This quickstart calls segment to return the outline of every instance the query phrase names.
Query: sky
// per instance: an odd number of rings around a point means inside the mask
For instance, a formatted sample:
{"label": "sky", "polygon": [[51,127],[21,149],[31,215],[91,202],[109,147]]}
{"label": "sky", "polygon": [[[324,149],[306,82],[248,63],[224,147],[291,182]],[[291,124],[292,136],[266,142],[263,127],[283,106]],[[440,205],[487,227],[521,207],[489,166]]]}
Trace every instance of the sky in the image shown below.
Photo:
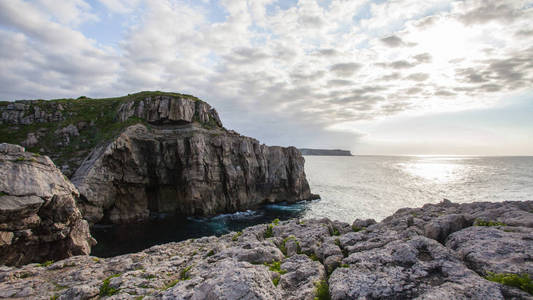
{"label": "sky", "polygon": [[270,145],[293,145],[298,147],[350,149],[354,154],[469,155],[533,155],[533,0],[523,1],[365,0],[36,0],[0,0],[0,100],[119,96],[145,90],[171,91],[195,95],[216,107],[225,126]]}

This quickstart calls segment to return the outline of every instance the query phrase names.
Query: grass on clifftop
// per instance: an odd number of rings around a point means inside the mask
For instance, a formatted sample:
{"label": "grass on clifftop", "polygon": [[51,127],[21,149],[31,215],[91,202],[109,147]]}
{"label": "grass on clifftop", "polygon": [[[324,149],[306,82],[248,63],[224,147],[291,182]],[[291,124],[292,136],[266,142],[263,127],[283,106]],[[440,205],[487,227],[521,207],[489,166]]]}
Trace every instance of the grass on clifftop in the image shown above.
{"label": "grass on clifftop", "polygon": [[[34,133],[39,143],[31,147],[26,147],[29,152],[40,152],[51,157],[55,164],[59,167],[68,165],[75,169],[94,147],[113,138],[128,126],[139,123],[148,124],[145,120],[135,117],[131,117],[125,122],[118,121],[118,109],[122,103],[132,101],[138,102],[148,97],[165,96],[186,98],[196,101],[202,101],[194,96],[184,94],[155,91],[145,91],[120,97],[94,99],[83,96],[76,99],[32,100],[20,100],[15,102],[30,106],[26,111],[26,115],[32,115],[38,110],[50,114],[60,114],[64,120],[55,122],[35,123],[24,125],[0,124],[0,142],[20,144],[27,139],[29,133]],[[68,144],[63,134],[55,132],[71,124],[78,128],[79,136],[68,136]],[[201,125],[208,129],[217,126],[214,120]],[[3,108],[13,102],[0,101],[0,115]]]}

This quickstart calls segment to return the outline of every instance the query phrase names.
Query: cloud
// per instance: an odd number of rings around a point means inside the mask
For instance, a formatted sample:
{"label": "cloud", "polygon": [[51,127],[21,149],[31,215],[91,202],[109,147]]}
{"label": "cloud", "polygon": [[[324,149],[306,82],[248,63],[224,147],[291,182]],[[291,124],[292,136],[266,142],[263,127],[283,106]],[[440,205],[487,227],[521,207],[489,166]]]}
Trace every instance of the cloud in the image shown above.
{"label": "cloud", "polygon": [[[530,4],[518,1],[475,1],[455,2],[442,0],[420,1],[399,0],[383,2],[331,0],[327,4],[311,0],[300,0],[288,7],[279,8],[279,3],[273,0],[243,1],[231,0],[198,2],[179,0],[142,1],[100,0],[101,6],[85,0],[75,0],[58,4],[57,0],[40,0],[34,1],[11,0],[0,2],[0,97],[4,99],[119,95],[142,90],[168,90],[197,95],[215,106],[228,127],[273,143],[291,143],[290,136],[301,133],[297,143],[312,145],[313,133],[330,142],[339,139],[356,141],[360,136],[355,126],[350,133],[331,133],[337,124],[391,118],[397,115],[432,113],[491,106],[498,98],[530,89],[533,78],[533,35],[529,29],[533,18]],[[103,25],[110,15],[120,20],[116,28],[106,28],[102,36],[111,31],[121,38],[111,44],[89,29]],[[282,130],[285,136],[276,138]]]}
{"label": "cloud", "polygon": [[494,1],[479,0],[475,1],[470,1],[457,5],[466,11],[457,18],[467,25],[478,24],[482,24],[493,21],[499,21],[507,23],[512,22],[521,16],[523,13],[520,8],[521,8],[520,2],[516,1],[513,4],[510,0],[506,2],[502,1]]}
{"label": "cloud", "polygon": [[340,64],[335,64],[330,67],[330,71],[334,72],[337,76],[346,77],[352,76],[354,73],[362,67],[362,65],[357,63],[338,63]]}
{"label": "cloud", "polygon": [[398,37],[394,35],[380,39],[381,42],[386,45],[390,47],[398,47],[404,45],[404,42]]}
{"label": "cloud", "polygon": [[425,73],[414,73],[409,75],[405,78],[408,80],[417,81],[427,81],[430,76],[429,74]]}

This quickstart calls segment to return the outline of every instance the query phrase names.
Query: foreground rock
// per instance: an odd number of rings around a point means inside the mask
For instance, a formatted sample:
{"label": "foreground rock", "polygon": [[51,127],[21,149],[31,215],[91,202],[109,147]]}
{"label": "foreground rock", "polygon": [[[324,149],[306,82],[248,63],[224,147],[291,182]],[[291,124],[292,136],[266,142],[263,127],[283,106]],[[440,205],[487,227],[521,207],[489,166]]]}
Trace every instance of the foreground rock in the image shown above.
{"label": "foreground rock", "polygon": [[23,147],[2,143],[0,147],[0,199],[0,262],[9,265],[15,265],[61,259],[74,255],[90,254],[90,246],[96,242],[90,235],[87,222],[83,219],[76,205],[77,190],[63,175],[55,166],[49,158],[26,152]]}
{"label": "foreground rock", "polygon": [[[459,205],[446,201],[436,205],[429,204],[417,209],[403,209],[376,225],[372,220],[356,220],[353,225],[326,219],[297,220],[254,226],[237,233],[161,245],[137,253],[104,259],[87,256],[72,257],[45,267],[33,264],[20,268],[4,267],[0,268],[0,297],[26,298],[89,299],[99,297],[113,299],[210,299],[314,299],[318,296],[345,299],[533,299],[532,295],[519,288],[487,280],[484,276],[490,273],[512,273],[533,275],[533,225],[533,202],[477,203]],[[459,219],[467,220],[458,227],[449,222]]]}

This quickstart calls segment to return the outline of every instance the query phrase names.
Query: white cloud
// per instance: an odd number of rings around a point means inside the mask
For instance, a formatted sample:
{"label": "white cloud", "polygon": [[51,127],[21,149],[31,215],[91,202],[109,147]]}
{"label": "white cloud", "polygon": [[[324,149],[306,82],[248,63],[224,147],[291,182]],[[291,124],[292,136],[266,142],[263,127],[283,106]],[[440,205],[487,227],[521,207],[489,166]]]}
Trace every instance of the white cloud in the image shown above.
{"label": "white cloud", "polygon": [[[58,0],[41,0],[35,5],[19,0],[0,2],[1,61],[4,70],[0,76],[2,98],[75,96],[81,94],[96,96],[113,95],[149,89],[180,91],[203,97],[217,108],[228,126],[270,142],[289,143],[288,138],[276,140],[277,129],[288,127],[302,133],[302,140],[331,135],[331,128],[343,130],[342,138],[348,141],[346,128],[352,128],[354,141],[361,136],[352,124],[366,120],[377,120],[399,115],[412,115],[490,106],[497,98],[529,88],[533,80],[532,54],[533,34],[528,33],[533,19],[531,1],[468,2],[391,0],[379,4],[363,1],[332,0],[328,7],[311,0],[301,0],[293,7],[279,9],[275,0],[221,0],[225,21],[211,22],[209,5],[214,3],[179,0],[137,1],[99,0],[112,12],[123,14],[142,9],[137,25],[112,29],[125,32],[116,51],[86,37],[76,28],[83,22],[97,22],[98,16],[84,0],[76,0],[51,13]],[[274,114],[276,125],[259,128],[261,122],[271,125]]]}

